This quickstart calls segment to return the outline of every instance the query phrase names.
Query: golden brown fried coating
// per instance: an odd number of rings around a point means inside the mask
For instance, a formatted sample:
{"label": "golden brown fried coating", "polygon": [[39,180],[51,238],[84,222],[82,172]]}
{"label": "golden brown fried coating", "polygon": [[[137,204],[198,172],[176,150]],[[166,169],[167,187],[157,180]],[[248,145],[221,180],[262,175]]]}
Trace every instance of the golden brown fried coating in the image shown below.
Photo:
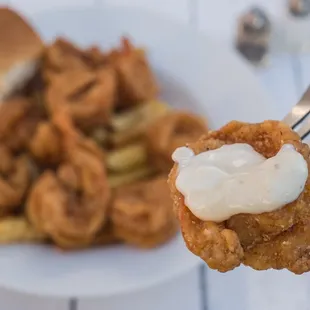
{"label": "golden brown fried coating", "polygon": [[34,135],[32,139],[29,144],[29,149],[34,158],[41,164],[49,166],[58,164],[62,159],[64,154],[63,149],[61,142],[61,135],[58,129],[53,123],[49,121],[45,121],[38,124]]}
{"label": "golden brown fried coating", "polygon": [[66,123],[66,118],[55,116],[54,123],[62,132],[64,136],[62,140],[65,152],[65,158],[59,166],[56,172],[47,170],[44,172],[34,185],[29,195],[27,205],[27,214],[34,227],[50,236],[53,241],[59,246],[63,248],[80,248],[90,244],[98,231],[106,220],[107,210],[110,197],[110,191],[105,170],[102,153],[93,143],[78,135],[76,131],[71,126],[70,122]]}
{"label": "golden brown fried coating", "polygon": [[91,47],[85,50],[84,54],[87,61],[90,66],[96,68],[106,65],[108,60],[106,54],[103,53],[98,46],[91,46]]}
{"label": "golden brown fried coating", "polygon": [[6,215],[18,209],[24,201],[26,193],[29,188],[30,187],[33,175],[32,174],[31,164],[28,158],[24,155],[14,156],[7,146],[0,145],[0,212],[0,216]]}
{"label": "golden brown fried coating", "polygon": [[33,104],[33,102],[26,98],[19,97],[15,97],[0,104],[0,142],[7,145],[11,149],[14,151],[22,151],[26,149],[35,131],[38,124],[42,119],[43,115],[39,108]]}
{"label": "golden brown fried coating", "polygon": [[68,70],[52,76],[49,81],[49,85],[53,86],[63,98],[70,98],[75,97],[82,93],[92,86],[96,81],[96,73],[85,69],[84,70],[78,69],[71,69],[73,70]]}
{"label": "golden brown fried coating", "polygon": [[132,106],[156,97],[158,93],[158,88],[155,77],[149,65],[144,52],[135,48],[127,38],[122,38],[121,47],[112,51],[107,57],[109,62],[113,67],[116,70],[118,82],[118,92],[119,94],[118,107],[125,107]]}
{"label": "golden brown fried coating", "polygon": [[80,49],[70,42],[62,38],[57,38],[53,44],[47,47],[43,56],[43,62],[44,66],[43,66],[45,73],[49,73],[51,71],[57,72],[61,72],[66,70],[77,69],[86,69],[87,67],[83,53]]}
{"label": "golden brown fried coating", "polygon": [[[61,110],[64,110],[65,116],[61,116],[61,112],[55,110],[54,112],[56,116],[53,120],[41,122],[37,127],[36,131],[29,145],[29,149],[32,155],[41,165],[46,166],[54,166],[58,164],[65,158],[66,154],[65,146],[63,136],[63,131],[70,130],[72,135],[76,137],[83,134],[75,128],[73,126],[70,120],[68,129],[63,128],[63,123],[65,124],[67,122],[69,115],[68,115],[66,107],[61,107]],[[104,160],[103,154],[98,148],[95,142],[85,137],[83,139],[83,143],[87,145],[89,149],[90,149]]]}
{"label": "golden brown fried coating", "polygon": [[167,184],[166,177],[162,176],[151,180],[136,183],[122,187],[116,190],[114,199],[112,205],[112,220],[114,227],[116,236],[125,242],[143,248],[150,248],[158,246],[172,238],[177,233],[177,225],[172,208],[172,202]]}
{"label": "golden brown fried coating", "polygon": [[105,54],[101,52],[97,46],[92,46],[85,50],[83,50],[72,43],[65,39],[60,37],[55,40],[51,45],[46,47],[43,57],[43,68],[44,76],[47,80],[56,73],[67,71],[76,70],[83,70],[96,69],[101,67],[107,64],[107,58]]}
{"label": "golden brown fried coating", "polygon": [[203,134],[207,133],[207,128],[206,121],[198,116],[184,112],[171,112],[150,125],[146,133],[146,140],[149,156],[152,163],[162,172],[169,172],[173,165],[172,157],[171,159],[172,154],[177,147],[183,146],[200,138]]}
{"label": "golden brown fried coating", "polygon": [[[195,254],[201,257],[212,268],[224,272],[232,269],[244,262],[256,269],[277,268],[287,268],[297,273],[301,273],[305,271],[296,261],[298,254],[294,255],[292,251],[285,251],[285,241],[290,242],[290,248],[298,251],[299,241],[306,238],[303,234],[306,228],[295,229],[294,227],[303,227],[302,223],[310,220],[310,178],[306,181],[305,189],[295,201],[275,211],[261,214],[238,214],[221,223],[202,221],[195,217],[184,204],[184,198],[178,191],[175,185],[177,174],[177,165],[175,165],[170,173],[169,182],[176,212],[180,221],[184,238],[189,249]],[[250,145],[258,152],[267,158],[274,157],[284,143],[292,144],[308,163],[309,169],[309,146],[302,143],[298,135],[282,122],[274,121],[267,121],[257,124],[250,124],[233,121],[217,131],[210,132],[197,142],[189,145],[196,154],[209,150],[217,149],[225,144],[246,143]],[[254,254],[257,250],[256,258],[263,257],[265,261],[261,266],[259,260],[255,261]]]}
{"label": "golden brown fried coating", "polygon": [[49,86],[46,96],[46,100],[49,111],[53,111],[57,105],[61,105],[66,107],[69,114],[77,126],[83,129],[93,128],[99,125],[106,124],[110,119],[116,98],[116,79],[115,72],[110,66],[106,66],[94,72],[85,71],[68,71],[54,76]]}
{"label": "golden brown fried coating", "polygon": [[302,222],[298,223],[269,241],[258,244],[246,251],[243,263],[257,270],[265,270],[270,268],[277,269],[282,269],[286,268],[296,274],[301,274],[310,270],[310,253],[309,249],[310,241],[310,221],[306,222]]}
{"label": "golden brown fried coating", "polygon": [[117,82],[115,69],[107,63],[107,58],[96,46],[84,51],[66,40],[59,38],[50,46],[46,50],[43,59],[43,75],[48,88],[46,96],[46,101],[47,107],[50,112],[54,110],[55,105],[62,105],[66,106],[71,117],[76,125],[83,130],[90,130],[100,125],[105,125],[110,119],[116,100]]}

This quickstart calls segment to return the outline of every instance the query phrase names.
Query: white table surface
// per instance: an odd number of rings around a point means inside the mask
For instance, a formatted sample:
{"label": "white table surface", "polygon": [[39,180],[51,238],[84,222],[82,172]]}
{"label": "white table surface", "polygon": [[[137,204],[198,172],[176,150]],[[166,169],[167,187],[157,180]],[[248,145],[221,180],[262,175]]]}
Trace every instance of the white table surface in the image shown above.
{"label": "white table surface", "polygon": [[[289,310],[293,309],[304,310],[310,310],[310,275],[295,276],[285,271],[278,272],[274,271],[258,272],[242,267],[232,272],[223,274],[209,270],[205,267],[193,271],[162,285],[135,294],[113,298],[89,300],[57,300],[27,296],[13,292],[0,290],[0,310],[77,310],[117,310],[121,309],[134,310],[163,310],[168,309],[189,310]],[[193,25],[197,28],[213,35],[218,35],[225,40],[230,40],[233,33],[235,18],[240,12],[253,3],[259,3],[267,8],[270,14],[278,18],[285,18],[285,0],[141,0],[0,0],[0,4],[8,4],[27,14],[43,8],[68,5],[97,5],[103,3],[107,3],[115,5],[128,5],[145,7]],[[272,58],[268,67],[260,69],[253,69],[258,78],[279,106],[279,110],[288,111],[310,82],[310,55],[296,56],[283,54]],[[220,23],[218,16],[225,17],[226,23]]]}

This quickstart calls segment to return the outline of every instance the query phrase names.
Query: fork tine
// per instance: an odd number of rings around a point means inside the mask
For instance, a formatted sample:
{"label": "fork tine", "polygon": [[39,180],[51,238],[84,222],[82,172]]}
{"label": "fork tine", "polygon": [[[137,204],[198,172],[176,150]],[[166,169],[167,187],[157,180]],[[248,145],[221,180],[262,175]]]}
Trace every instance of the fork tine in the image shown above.
{"label": "fork tine", "polygon": [[310,87],[309,87],[304,94],[301,99],[292,109],[285,117],[283,120],[285,123],[294,129],[297,125],[301,123],[310,113]]}
{"label": "fork tine", "polygon": [[305,139],[308,135],[310,132],[310,119],[308,118],[307,120],[302,123],[301,127],[297,130],[295,130],[301,138],[301,140]]}

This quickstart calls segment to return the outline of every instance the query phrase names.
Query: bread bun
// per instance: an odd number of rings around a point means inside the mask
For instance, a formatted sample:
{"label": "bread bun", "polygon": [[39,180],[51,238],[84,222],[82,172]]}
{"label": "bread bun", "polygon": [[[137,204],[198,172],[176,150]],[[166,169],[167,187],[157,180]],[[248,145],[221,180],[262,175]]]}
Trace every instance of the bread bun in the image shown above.
{"label": "bread bun", "polygon": [[35,73],[37,67],[37,63],[44,46],[42,41],[39,36],[25,20],[22,16],[18,15],[17,13],[6,7],[0,7],[0,101],[10,94],[15,90],[23,86],[26,81]]}

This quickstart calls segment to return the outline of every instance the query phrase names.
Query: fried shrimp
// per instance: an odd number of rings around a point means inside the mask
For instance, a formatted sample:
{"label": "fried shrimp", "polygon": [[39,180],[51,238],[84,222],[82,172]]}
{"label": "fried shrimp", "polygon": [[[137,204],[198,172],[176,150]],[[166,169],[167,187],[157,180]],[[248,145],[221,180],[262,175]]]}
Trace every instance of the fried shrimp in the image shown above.
{"label": "fried shrimp", "polygon": [[65,152],[65,156],[55,172],[46,170],[37,181],[30,192],[27,204],[27,213],[30,220],[36,229],[45,233],[59,246],[63,248],[80,248],[91,244],[93,239],[106,220],[106,215],[110,197],[110,189],[108,183],[101,151],[97,149],[96,145],[77,134],[77,133],[67,120],[58,114],[53,121],[62,133],[62,142]]}
{"label": "fried shrimp", "polygon": [[306,222],[301,222],[294,225],[292,227],[268,241],[258,244],[246,251],[243,263],[257,270],[265,270],[270,268],[277,269],[281,269],[286,268],[296,274],[301,274],[310,270],[310,255],[309,251],[310,239],[310,221]]}
{"label": "fried shrimp", "polygon": [[[274,268],[279,269],[286,268],[296,273],[302,273],[310,269],[310,257],[307,253],[305,245],[301,246],[302,241],[309,245],[307,236],[310,218],[310,181],[309,174],[303,190],[297,199],[273,211],[256,214],[236,214],[221,222],[205,221],[195,216],[185,204],[184,197],[177,188],[176,181],[178,174],[178,165],[175,164],[169,175],[169,184],[174,203],[174,207],[180,222],[184,239],[189,250],[200,257],[212,268],[224,272],[233,269],[243,263],[255,269],[263,269]],[[244,143],[249,145],[258,153],[268,159],[275,156],[284,144],[291,144],[299,154],[301,154],[309,169],[309,147],[301,142],[300,137],[285,124],[277,121],[267,121],[257,124],[250,124],[233,121],[219,130],[210,132],[198,141],[188,146],[196,155],[206,151],[218,149],[224,145],[229,145],[237,143]]]}
{"label": "fried shrimp", "polygon": [[172,153],[176,148],[187,144],[187,143],[195,141],[207,132],[207,126],[205,120],[195,115],[183,112],[171,112],[150,125],[146,133],[146,140],[149,156],[151,160],[160,171],[167,172],[172,168],[173,164],[171,157]]}
{"label": "fried shrimp", "polygon": [[[56,75],[51,80],[47,91],[46,98],[47,106],[49,111],[53,111],[57,105],[61,104],[67,108],[67,111],[77,126],[83,130],[95,127],[102,124],[107,124],[111,116],[116,98],[116,79],[114,70],[109,65],[92,72],[85,70],[66,71]],[[67,87],[69,83],[71,87]]]}
{"label": "fried shrimp", "polygon": [[166,177],[159,177],[152,180],[141,182],[122,187],[116,190],[112,205],[112,222],[114,226],[116,236],[125,242],[143,248],[149,248],[157,246],[172,238],[177,233],[177,225],[172,208],[172,201],[169,194],[169,189],[166,182]]}
{"label": "fried shrimp", "polygon": [[15,97],[11,99],[2,103],[0,107],[0,142],[8,146],[11,150],[19,152],[26,149],[35,131],[38,124],[43,118],[42,113],[38,107],[34,106],[30,99],[18,97]]}
{"label": "fried shrimp", "polygon": [[123,38],[119,49],[114,49],[107,57],[108,61],[115,70],[117,75],[119,99],[118,104],[119,107],[128,107],[139,104],[145,101],[155,98],[158,92],[158,87],[154,76],[143,51],[135,48],[127,38]]}
{"label": "fried shrimp", "polygon": [[62,38],[58,38],[49,46],[46,49],[43,56],[43,61],[45,72],[43,73],[48,74],[52,71],[59,73],[67,70],[78,69],[86,69],[87,67],[83,53],[80,49],[70,42]]}
{"label": "fried shrimp", "polygon": [[64,154],[62,148],[61,139],[61,135],[59,131],[55,125],[52,122],[46,121],[38,124],[37,128],[33,137],[29,145],[29,149],[35,159],[41,164],[49,166],[58,164],[61,161]]}
{"label": "fried shrimp", "polygon": [[31,184],[32,178],[32,172],[30,162],[26,155],[14,156],[7,146],[0,145],[0,159],[1,157],[0,166],[0,216],[6,215],[19,208],[22,204],[25,198],[26,193],[29,188]]}

